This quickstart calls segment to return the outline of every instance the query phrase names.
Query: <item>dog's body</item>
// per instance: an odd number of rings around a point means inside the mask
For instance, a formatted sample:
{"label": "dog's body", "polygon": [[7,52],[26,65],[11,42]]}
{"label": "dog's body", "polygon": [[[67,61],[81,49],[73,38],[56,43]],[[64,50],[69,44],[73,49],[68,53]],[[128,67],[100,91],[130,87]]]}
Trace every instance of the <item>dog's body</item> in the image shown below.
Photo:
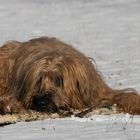
{"label": "dog's body", "polygon": [[60,110],[60,109],[65,110],[72,108],[75,109],[91,108],[100,106],[116,104],[122,111],[134,114],[140,114],[140,96],[133,90],[126,89],[124,90],[114,90],[107,86],[100,76],[97,72],[94,65],[88,58],[78,51],[69,45],[62,42],[54,38],[42,37],[43,38],[34,39],[23,43],[14,41],[6,44],[0,48],[0,114],[24,112],[29,109],[34,109],[39,111],[52,112],[56,112]]}

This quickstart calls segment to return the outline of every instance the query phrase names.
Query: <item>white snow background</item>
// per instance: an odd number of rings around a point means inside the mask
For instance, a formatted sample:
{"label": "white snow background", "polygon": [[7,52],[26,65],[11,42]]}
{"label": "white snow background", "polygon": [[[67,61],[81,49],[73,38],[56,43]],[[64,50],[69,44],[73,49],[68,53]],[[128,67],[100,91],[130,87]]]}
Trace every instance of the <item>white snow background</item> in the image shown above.
{"label": "white snow background", "polygon": [[[96,61],[98,70],[102,73],[103,79],[112,87],[122,89],[120,88],[130,87],[134,88],[138,91],[140,91],[140,21],[140,0],[0,0],[0,45],[9,40],[14,40],[25,41],[35,37],[44,36],[51,36],[56,37],[74,46],[88,56],[93,57]],[[27,122],[22,122],[0,128],[0,140],[24,140],[22,139],[31,140],[71,140],[136,140],[140,140],[140,116],[135,116],[120,114],[121,115],[99,116],[93,116],[90,118],[85,118],[81,119],[72,117],[63,119],[50,119],[41,121]]]}

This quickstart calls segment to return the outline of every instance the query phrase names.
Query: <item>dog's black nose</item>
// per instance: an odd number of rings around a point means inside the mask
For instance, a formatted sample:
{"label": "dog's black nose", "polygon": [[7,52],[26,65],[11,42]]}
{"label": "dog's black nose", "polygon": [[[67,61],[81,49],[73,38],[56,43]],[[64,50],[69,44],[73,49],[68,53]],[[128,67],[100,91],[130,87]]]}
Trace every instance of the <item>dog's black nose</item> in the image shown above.
{"label": "dog's black nose", "polygon": [[46,92],[46,93],[34,96],[33,101],[33,106],[34,106],[36,110],[41,111],[42,111],[46,110],[50,103],[52,98],[52,94],[48,92]]}
{"label": "dog's black nose", "polygon": [[36,106],[40,107],[41,108],[45,108],[47,106],[47,102],[43,96],[41,97],[36,97],[35,100]]}

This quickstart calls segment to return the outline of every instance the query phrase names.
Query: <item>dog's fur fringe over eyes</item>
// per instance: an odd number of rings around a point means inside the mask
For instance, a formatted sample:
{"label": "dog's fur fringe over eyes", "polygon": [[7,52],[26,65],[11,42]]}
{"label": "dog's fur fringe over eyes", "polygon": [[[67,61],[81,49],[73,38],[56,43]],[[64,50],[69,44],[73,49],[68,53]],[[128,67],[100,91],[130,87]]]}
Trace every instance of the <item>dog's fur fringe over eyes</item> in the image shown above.
{"label": "dog's fur fringe over eyes", "polygon": [[121,111],[133,114],[140,114],[140,97],[136,91],[132,89],[115,90],[109,87],[104,81],[100,75],[97,71],[94,65],[91,60],[83,54],[72,47],[72,46],[62,42],[54,38],[44,37],[33,39],[26,42],[20,42],[14,41],[8,42],[0,48],[0,113],[2,114],[23,112],[30,109],[47,112],[56,112],[60,110],[67,110],[71,108],[80,110],[86,108],[90,108],[99,107],[116,104]]}

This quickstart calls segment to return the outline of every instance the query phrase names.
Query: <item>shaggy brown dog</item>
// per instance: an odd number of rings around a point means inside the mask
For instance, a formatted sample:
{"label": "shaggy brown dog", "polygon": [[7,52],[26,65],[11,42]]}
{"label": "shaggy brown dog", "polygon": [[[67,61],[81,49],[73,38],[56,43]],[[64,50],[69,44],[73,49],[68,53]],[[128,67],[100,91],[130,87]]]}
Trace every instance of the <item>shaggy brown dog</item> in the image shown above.
{"label": "shaggy brown dog", "polygon": [[10,42],[6,44],[0,48],[0,113],[2,114],[23,112],[29,109],[33,109],[38,111],[51,112],[57,112],[60,110],[67,110],[71,108],[76,109],[92,108],[117,104],[120,110],[133,114],[140,114],[140,97],[135,91],[131,89],[119,90],[114,90],[108,87],[96,70],[94,64],[84,55],[75,49],[71,46],[60,41],[54,38],[42,37],[43,38],[34,39],[27,42]]}

